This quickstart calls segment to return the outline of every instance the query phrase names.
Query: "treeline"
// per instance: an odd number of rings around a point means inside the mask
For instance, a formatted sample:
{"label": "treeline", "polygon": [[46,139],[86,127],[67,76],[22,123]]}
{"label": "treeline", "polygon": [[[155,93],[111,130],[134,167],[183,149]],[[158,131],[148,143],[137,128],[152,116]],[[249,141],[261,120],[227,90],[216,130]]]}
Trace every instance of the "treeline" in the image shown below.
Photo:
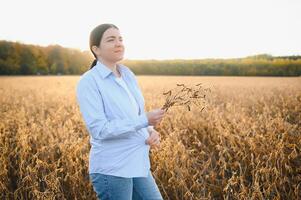
{"label": "treeline", "polygon": [[[245,76],[301,76],[301,56],[296,55],[292,56],[285,56],[277,57],[267,54],[262,54],[243,58],[227,59],[205,59],[187,60],[183,59],[169,60],[123,60],[122,63],[131,68],[135,74],[140,75],[218,75]],[[94,59],[92,55],[89,51],[82,51],[75,49],[65,48],[58,45],[52,45],[45,47],[34,45],[27,45],[16,42],[0,41],[0,75],[8,75],[61,74],[67,75],[72,74],[80,75],[89,69],[90,64]]]}
{"label": "treeline", "polygon": [[81,50],[64,48],[58,45],[52,45],[45,47],[34,45],[29,45],[23,44],[16,42],[0,41],[0,74],[5,75],[22,75],[45,74],[79,74],[86,70],[88,64],[91,60],[91,56],[89,52],[81,52]]}
{"label": "treeline", "polygon": [[273,57],[269,55],[265,55],[252,56],[244,58],[230,59],[218,59],[184,60],[180,60],[158,61],[154,60],[138,61],[126,61],[126,62],[136,74],[170,75],[213,75],[220,76],[218,75],[229,76],[301,76],[301,56],[283,57]]}

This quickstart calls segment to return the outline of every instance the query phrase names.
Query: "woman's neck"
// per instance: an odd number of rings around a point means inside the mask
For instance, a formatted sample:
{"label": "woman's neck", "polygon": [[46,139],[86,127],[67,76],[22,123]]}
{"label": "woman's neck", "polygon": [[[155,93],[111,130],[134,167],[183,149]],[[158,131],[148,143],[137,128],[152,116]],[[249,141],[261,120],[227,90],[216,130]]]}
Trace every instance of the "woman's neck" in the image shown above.
{"label": "woman's neck", "polygon": [[121,74],[118,70],[117,63],[113,63],[102,60],[104,59],[99,59],[98,57],[98,61],[99,61],[107,67],[112,70],[113,74],[117,77],[121,77]]}

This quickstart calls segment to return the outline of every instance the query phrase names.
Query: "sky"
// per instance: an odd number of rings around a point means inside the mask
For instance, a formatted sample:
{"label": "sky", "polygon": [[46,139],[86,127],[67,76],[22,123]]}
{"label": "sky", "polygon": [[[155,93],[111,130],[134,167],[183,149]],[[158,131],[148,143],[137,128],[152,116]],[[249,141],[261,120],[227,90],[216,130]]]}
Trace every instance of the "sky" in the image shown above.
{"label": "sky", "polygon": [[15,41],[27,44],[34,44],[43,46],[58,44],[64,47],[74,48],[82,50],[89,50],[89,35],[92,29],[101,23],[114,23],[119,29],[124,41],[126,59],[192,59],[215,58],[234,58],[266,53],[276,56],[295,55],[301,55],[301,0],[175,0],[91,0],[25,0],[0,0],[0,40]]}

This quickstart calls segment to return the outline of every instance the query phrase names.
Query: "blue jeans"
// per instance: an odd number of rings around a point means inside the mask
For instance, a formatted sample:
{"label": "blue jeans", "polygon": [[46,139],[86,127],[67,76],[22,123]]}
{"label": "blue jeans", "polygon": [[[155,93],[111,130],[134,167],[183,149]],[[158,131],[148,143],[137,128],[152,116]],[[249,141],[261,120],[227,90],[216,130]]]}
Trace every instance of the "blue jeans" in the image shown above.
{"label": "blue jeans", "polygon": [[90,181],[92,182],[93,188],[97,195],[97,198],[101,200],[163,200],[155,180],[150,172],[148,177],[139,177],[127,178],[109,175],[98,173],[89,173]]}

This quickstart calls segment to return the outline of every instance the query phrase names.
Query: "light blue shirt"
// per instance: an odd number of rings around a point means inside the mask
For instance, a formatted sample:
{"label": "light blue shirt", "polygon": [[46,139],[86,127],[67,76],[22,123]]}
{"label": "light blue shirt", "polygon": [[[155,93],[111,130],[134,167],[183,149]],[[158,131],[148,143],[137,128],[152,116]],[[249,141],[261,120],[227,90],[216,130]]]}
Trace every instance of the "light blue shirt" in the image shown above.
{"label": "light blue shirt", "polygon": [[126,91],[129,96],[130,99],[134,110],[137,115],[139,115],[139,104],[138,106],[137,102],[127,86],[127,85],[123,79],[122,75],[121,77],[117,77],[115,78],[119,85],[121,85]]}
{"label": "light blue shirt", "polygon": [[145,102],[134,73],[127,67],[121,64],[117,65],[119,71],[130,92],[131,92],[137,103],[139,108],[139,114],[136,113],[130,98],[125,88],[121,86],[110,68],[98,61],[96,65],[81,76],[76,87],[76,94],[77,100],[83,120],[90,135],[90,141],[91,147],[89,157],[89,173],[99,173],[124,177],[147,177],[150,170],[149,152],[150,146],[144,142],[149,136],[148,128],[150,128],[144,108]]}

